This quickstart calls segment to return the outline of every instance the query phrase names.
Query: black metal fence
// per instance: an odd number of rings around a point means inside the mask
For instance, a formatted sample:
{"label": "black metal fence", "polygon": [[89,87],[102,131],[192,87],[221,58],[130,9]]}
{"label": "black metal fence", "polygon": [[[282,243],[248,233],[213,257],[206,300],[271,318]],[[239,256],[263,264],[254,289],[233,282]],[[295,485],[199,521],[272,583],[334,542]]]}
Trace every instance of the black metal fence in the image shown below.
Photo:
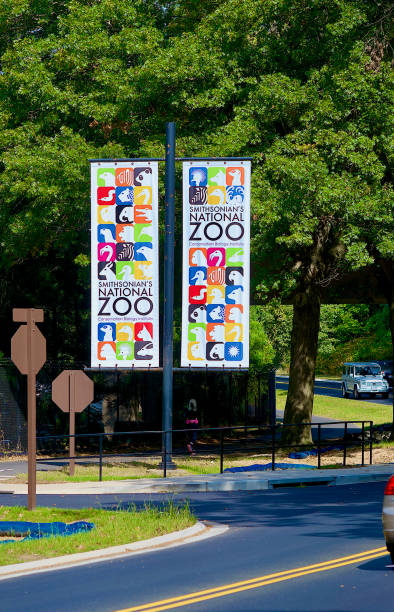
{"label": "black metal fence", "polygon": [[[314,453],[317,457],[317,467],[321,469],[321,458],[327,447],[342,451],[342,466],[347,466],[347,456],[350,449],[361,448],[361,465],[365,465],[366,455],[370,465],[373,461],[373,422],[364,420],[358,421],[338,421],[326,423],[309,423],[312,433],[313,444],[283,444],[282,435],[286,428],[299,426],[279,424],[264,426],[237,426],[172,430],[173,438],[172,458],[187,456],[186,441],[194,431],[200,442],[193,447],[194,457],[214,456],[219,458],[219,472],[223,473],[225,456],[251,453],[271,454],[271,470],[277,469],[278,453],[286,449],[296,449],[300,451],[313,447]],[[74,436],[81,450],[89,448],[98,450],[95,454],[84,452],[71,458],[85,462],[96,460],[99,472],[99,480],[102,481],[103,465],[104,461],[115,458],[159,457],[164,479],[172,463],[171,458],[166,447],[167,432],[160,430],[149,431],[119,432],[112,434],[101,433],[89,434],[78,434]],[[42,452],[53,452],[57,449],[56,457],[38,459],[38,462],[69,461],[69,456],[59,456],[60,447],[59,442],[65,447],[69,435],[37,437],[37,443]],[[111,447],[118,446],[124,439],[131,452],[111,452]],[[338,429],[342,429],[342,435],[338,435]],[[145,435],[145,443],[140,442]]]}

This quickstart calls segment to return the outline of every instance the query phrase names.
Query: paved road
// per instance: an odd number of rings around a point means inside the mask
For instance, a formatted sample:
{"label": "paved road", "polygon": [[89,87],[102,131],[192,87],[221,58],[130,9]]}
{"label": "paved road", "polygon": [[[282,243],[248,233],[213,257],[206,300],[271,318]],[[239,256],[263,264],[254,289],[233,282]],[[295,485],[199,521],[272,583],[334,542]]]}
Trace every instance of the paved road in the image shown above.
{"label": "paved road", "polygon": [[[361,612],[392,612],[392,597],[394,585],[394,571],[387,566],[390,557],[384,552],[380,518],[384,482],[361,485],[274,490],[276,491],[189,495],[190,504],[200,518],[229,524],[230,530],[216,538],[177,548],[70,569],[44,573],[0,582],[0,612],[91,612],[106,612],[131,608],[136,611],[180,610],[202,612]],[[39,504],[72,507],[100,506],[107,508],[132,502],[140,506],[147,500],[140,496],[115,496],[65,497],[38,496]],[[1,504],[21,504],[23,497],[2,495]],[[153,495],[149,498],[152,503],[161,503],[165,496]],[[378,553],[362,554],[354,559],[342,558],[378,549]],[[334,563],[312,568],[308,566],[339,559]],[[310,568],[284,575],[286,571],[306,567]],[[144,607],[168,599],[173,601]]]}
{"label": "paved road", "polygon": [[[315,383],[314,390],[315,394],[336,397],[342,397],[341,385],[341,381],[323,380],[316,380]],[[364,401],[388,405],[392,405],[392,391],[388,399],[384,399],[379,396],[370,398],[368,397],[363,397],[360,401],[364,402]],[[277,389],[282,389],[287,390],[289,377],[276,375],[276,385]]]}

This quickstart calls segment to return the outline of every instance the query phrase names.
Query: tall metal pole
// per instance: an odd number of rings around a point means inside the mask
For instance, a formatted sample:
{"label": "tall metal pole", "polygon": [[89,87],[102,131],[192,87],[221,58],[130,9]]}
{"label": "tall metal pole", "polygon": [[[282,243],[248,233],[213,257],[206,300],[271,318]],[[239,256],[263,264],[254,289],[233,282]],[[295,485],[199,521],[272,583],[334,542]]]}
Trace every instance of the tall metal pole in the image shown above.
{"label": "tall metal pole", "polygon": [[28,505],[27,503],[28,510],[33,510],[36,506],[36,374],[33,365],[33,345],[34,321],[30,308],[27,312],[27,362],[28,368],[27,381],[28,395],[27,393],[28,423]]}
{"label": "tall metal pole", "polygon": [[174,241],[175,219],[175,148],[176,128],[174,122],[167,122],[166,127],[165,166],[165,232],[164,255],[164,309],[163,332],[163,394],[162,417],[162,430],[168,433],[163,434],[162,449],[162,459],[168,470],[176,467],[172,460],[172,416],[173,394],[173,322],[174,300]]}

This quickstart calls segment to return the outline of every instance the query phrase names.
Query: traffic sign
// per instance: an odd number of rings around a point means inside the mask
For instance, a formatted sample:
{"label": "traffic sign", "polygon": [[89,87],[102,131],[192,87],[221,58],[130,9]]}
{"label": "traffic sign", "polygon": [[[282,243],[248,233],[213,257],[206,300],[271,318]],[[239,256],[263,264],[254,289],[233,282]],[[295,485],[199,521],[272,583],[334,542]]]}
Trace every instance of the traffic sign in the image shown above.
{"label": "traffic sign", "polygon": [[22,308],[13,308],[13,321],[25,323],[27,325],[21,325],[11,339],[11,356],[12,360],[21,373],[27,375],[27,401],[28,423],[28,509],[33,510],[36,505],[36,375],[46,361],[46,341],[44,337],[36,326],[36,322],[44,322],[44,313],[42,309]]}
{"label": "traffic sign", "polygon": [[52,401],[57,404],[62,411],[69,413],[69,472],[70,476],[74,475],[75,467],[75,413],[84,411],[82,410],[94,400],[94,385],[92,380],[83,372],[79,370],[65,370],[52,382]]}
{"label": "traffic sign", "polygon": [[[37,327],[33,324],[32,326],[26,325],[20,326],[11,339],[11,358],[13,362],[17,367],[21,373],[26,375],[30,373],[37,374],[46,361],[46,342],[45,338]],[[29,352],[29,332],[31,340],[31,347]],[[29,362],[30,355],[30,364]]]}
{"label": "traffic sign", "polygon": [[94,383],[85,373],[79,370],[65,370],[52,382],[52,399],[63,412],[81,412],[94,400]]}

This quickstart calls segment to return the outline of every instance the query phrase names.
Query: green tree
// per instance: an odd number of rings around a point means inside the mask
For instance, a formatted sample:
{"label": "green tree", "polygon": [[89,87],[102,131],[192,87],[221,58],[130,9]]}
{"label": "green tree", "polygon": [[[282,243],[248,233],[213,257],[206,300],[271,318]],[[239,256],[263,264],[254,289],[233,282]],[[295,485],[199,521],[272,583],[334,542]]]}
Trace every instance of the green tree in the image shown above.
{"label": "green tree", "polygon": [[[310,422],[322,290],[346,270],[375,265],[392,288],[393,222],[389,164],[392,157],[392,102],[390,54],[390,3],[380,0],[233,0],[201,4],[201,12],[191,0],[165,3],[139,0],[133,3],[32,0],[20,0],[9,13],[4,2],[5,25],[0,31],[1,64],[0,87],[0,146],[2,215],[1,233],[3,270],[10,284],[23,263],[31,270],[43,264],[50,279],[52,259],[60,253],[68,261],[83,263],[88,251],[86,236],[88,200],[86,157],[162,155],[164,121],[177,121],[179,155],[252,155],[254,159],[253,196],[253,270],[256,300],[275,295],[294,300],[291,348],[290,382],[285,422]],[[307,426],[297,434],[300,441],[310,438]]]}

